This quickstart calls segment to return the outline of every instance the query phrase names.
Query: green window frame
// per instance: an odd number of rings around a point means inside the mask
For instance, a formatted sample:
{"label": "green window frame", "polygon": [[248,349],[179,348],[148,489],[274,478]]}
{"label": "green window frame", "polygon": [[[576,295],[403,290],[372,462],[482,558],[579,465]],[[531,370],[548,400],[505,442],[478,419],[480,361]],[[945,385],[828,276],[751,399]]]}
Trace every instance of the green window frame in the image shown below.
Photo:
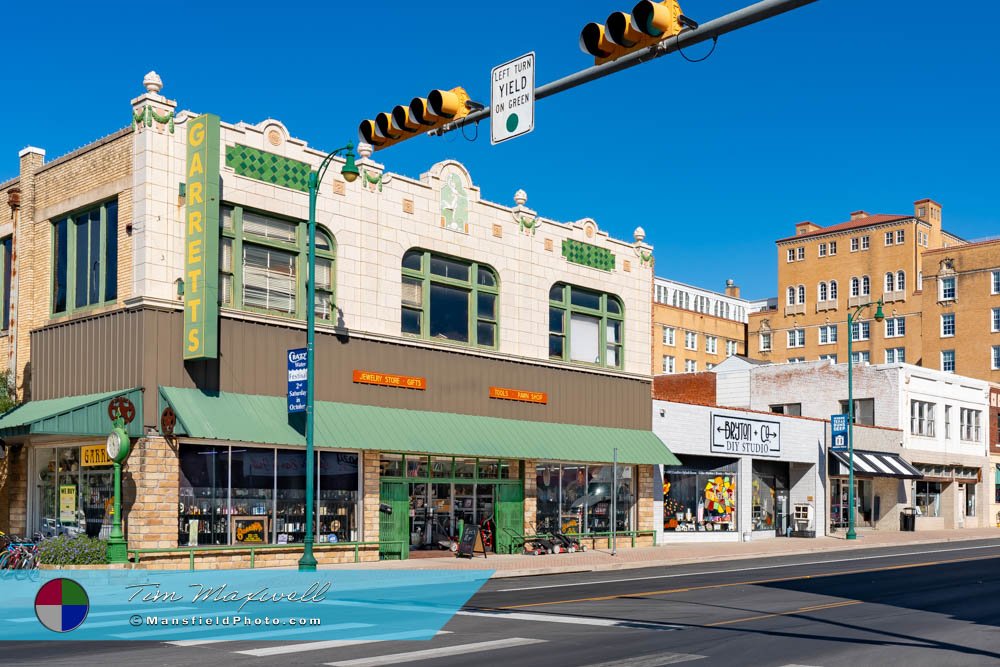
{"label": "green window frame", "polygon": [[[550,330],[549,335],[549,355],[550,359],[619,369],[623,367],[624,337],[624,307],[620,298],[613,294],[580,287],[562,282],[557,282],[550,288],[549,301]],[[574,332],[577,339],[574,346]]]}
{"label": "green window frame", "polygon": [[53,315],[70,314],[115,302],[117,298],[118,262],[118,201],[114,199],[75,212],[54,220],[52,224],[52,242],[51,249],[52,265],[50,310]]}
{"label": "green window frame", "polygon": [[0,326],[0,330],[5,331],[9,331],[11,303],[12,261],[13,253],[12,236],[7,236],[0,240],[0,272],[0,276],[2,276],[2,307],[2,326]]}
{"label": "green window frame", "polygon": [[404,253],[401,265],[401,331],[403,335],[423,338],[429,340],[494,349],[498,348],[499,322],[499,282],[495,269],[485,264],[420,249],[410,249]]}
{"label": "green window frame", "polygon": [[[220,212],[219,300],[222,307],[305,320],[306,312],[303,306],[307,296],[308,254],[308,223],[234,205],[223,205]],[[335,267],[336,246],[334,236],[323,227],[317,225],[315,313],[318,321],[334,321]]]}

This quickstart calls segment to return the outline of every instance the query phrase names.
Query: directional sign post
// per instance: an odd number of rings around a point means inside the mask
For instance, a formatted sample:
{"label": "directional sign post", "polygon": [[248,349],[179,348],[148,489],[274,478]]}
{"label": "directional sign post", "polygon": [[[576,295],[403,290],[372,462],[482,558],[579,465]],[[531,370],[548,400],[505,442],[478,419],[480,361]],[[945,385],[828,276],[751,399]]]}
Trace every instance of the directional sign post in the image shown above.
{"label": "directional sign post", "polygon": [[494,68],[491,72],[491,143],[494,145],[533,131],[534,121],[535,79],[535,53],[531,52]]}
{"label": "directional sign post", "polygon": [[832,438],[831,451],[848,451],[847,425],[848,421],[848,414],[831,415],[831,432]]}
{"label": "directional sign post", "polygon": [[306,389],[308,380],[307,373],[307,348],[302,348],[288,350],[287,357],[288,382],[287,389],[287,409],[289,413],[306,412]]}

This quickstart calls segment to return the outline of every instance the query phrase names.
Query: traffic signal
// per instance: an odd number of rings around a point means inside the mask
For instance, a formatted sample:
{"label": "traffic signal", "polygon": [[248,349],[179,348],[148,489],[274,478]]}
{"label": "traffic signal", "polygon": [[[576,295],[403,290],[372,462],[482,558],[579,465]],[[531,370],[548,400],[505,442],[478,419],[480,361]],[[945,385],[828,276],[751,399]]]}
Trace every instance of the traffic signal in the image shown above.
{"label": "traffic signal", "polygon": [[604,25],[589,23],[583,28],[580,38],[581,49],[595,57],[595,64],[603,64],[617,59],[627,54],[650,46],[675,35],[685,28],[697,28],[697,23],[683,15],[677,0],[664,0],[660,2],[643,0],[636,4],[631,13],[617,12],[610,15]]}
{"label": "traffic signal", "polygon": [[359,139],[373,146],[376,151],[417,135],[433,130],[451,121],[465,117],[472,109],[482,107],[471,100],[464,88],[458,87],[449,90],[432,89],[426,98],[415,97],[408,106],[398,105],[390,112],[379,113],[375,118],[362,121],[359,127]]}

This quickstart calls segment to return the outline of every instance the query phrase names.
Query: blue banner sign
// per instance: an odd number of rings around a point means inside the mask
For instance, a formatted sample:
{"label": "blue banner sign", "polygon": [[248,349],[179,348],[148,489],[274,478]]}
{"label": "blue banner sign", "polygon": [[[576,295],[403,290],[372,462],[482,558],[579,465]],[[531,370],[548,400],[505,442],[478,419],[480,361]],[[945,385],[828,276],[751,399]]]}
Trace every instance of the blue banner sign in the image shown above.
{"label": "blue banner sign", "polygon": [[288,384],[287,389],[287,409],[289,413],[306,412],[306,398],[308,382],[307,371],[307,348],[302,348],[288,350],[287,357]]}
{"label": "blue banner sign", "polygon": [[831,448],[832,451],[848,451],[848,420],[849,416],[845,414],[831,415],[831,431],[832,435]]}

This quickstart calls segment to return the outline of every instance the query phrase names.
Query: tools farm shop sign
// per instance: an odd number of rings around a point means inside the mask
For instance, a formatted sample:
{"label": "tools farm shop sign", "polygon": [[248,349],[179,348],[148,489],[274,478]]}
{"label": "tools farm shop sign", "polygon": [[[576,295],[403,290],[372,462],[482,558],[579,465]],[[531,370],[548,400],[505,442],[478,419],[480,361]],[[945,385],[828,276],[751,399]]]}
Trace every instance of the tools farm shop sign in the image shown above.
{"label": "tools farm shop sign", "polygon": [[218,316],[219,310],[218,295],[219,221],[220,120],[218,116],[207,114],[189,120],[187,124],[187,141],[184,273],[184,322],[183,359],[188,360],[217,358]]}
{"label": "tools farm shop sign", "polygon": [[711,422],[712,438],[712,452],[723,454],[780,457],[780,422],[769,421],[714,414]]}

